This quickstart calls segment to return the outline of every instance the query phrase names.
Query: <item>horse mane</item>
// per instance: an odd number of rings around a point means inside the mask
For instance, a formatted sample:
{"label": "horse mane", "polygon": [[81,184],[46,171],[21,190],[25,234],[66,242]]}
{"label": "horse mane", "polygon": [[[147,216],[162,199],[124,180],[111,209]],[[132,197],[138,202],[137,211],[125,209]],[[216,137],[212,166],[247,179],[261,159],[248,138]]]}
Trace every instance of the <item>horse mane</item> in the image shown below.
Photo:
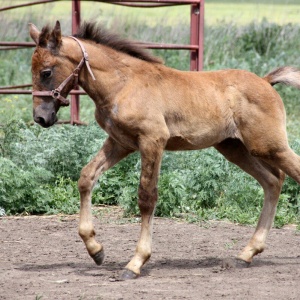
{"label": "horse mane", "polygon": [[152,63],[162,63],[161,59],[152,55],[146,50],[140,46],[135,42],[125,39],[101,27],[94,22],[84,22],[80,27],[78,31],[74,36],[74,37],[87,40],[93,41],[99,44],[107,46],[113,49],[127,54],[133,57]]}

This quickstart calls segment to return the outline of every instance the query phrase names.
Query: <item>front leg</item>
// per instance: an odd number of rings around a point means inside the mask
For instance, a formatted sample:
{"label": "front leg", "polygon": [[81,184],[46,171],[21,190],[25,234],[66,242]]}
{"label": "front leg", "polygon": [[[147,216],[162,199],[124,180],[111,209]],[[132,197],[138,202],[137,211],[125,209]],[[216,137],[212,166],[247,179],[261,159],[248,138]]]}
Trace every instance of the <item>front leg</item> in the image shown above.
{"label": "front leg", "polygon": [[100,175],[118,162],[132,152],[125,149],[110,138],[108,138],[101,149],[93,159],[82,169],[80,178],[78,182],[78,186],[80,194],[80,210],[79,233],[86,247],[89,254],[99,266],[103,262],[104,256],[103,246],[95,240],[95,233],[92,220],[91,201],[91,196],[92,190]]}
{"label": "front leg", "polygon": [[158,197],[157,185],[160,168],[164,146],[165,145],[164,140],[153,142],[142,142],[145,144],[140,148],[142,165],[139,190],[138,195],[139,198],[138,203],[141,214],[141,231],[134,256],[128,264],[126,265],[125,270],[121,275],[120,279],[123,280],[137,278],[140,274],[141,268],[151,256],[152,246],[152,236],[153,218],[156,204]]}

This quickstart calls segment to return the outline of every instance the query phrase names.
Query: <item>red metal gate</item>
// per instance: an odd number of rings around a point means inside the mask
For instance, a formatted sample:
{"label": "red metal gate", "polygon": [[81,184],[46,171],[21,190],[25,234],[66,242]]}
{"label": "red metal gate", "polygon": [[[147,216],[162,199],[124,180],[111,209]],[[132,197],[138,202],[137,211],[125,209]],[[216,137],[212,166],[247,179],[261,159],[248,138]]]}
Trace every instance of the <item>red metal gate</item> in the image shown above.
{"label": "red metal gate", "polygon": [[[204,0],[135,0],[125,1],[119,0],[112,1],[96,0],[93,2],[100,2],[133,7],[155,8],[156,7],[180,5],[191,5],[190,18],[190,44],[188,45],[149,43],[142,43],[144,47],[152,49],[173,49],[190,50],[190,69],[193,71],[198,71],[202,70],[203,66],[204,34]],[[80,107],[79,102],[79,96],[85,93],[77,88],[71,91],[70,122],[72,124],[81,124],[79,111]],[[80,0],[72,0],[72,34],[76,33],[81,21],[81,13]],[[23,88],[31,87],[31,84],[22,84],[24,85],[1,87],[0,90],[0,94],[31,94],[31,90],[26,90]],[[2,41],[0,44],[0,50],[7,50],[30,47],[35,47],[35,44],[31,42],[6,42]],[[0,8],[0,13],[7,10],[23,7],[59,1],[60,0],[41,0],[17,5]]]}

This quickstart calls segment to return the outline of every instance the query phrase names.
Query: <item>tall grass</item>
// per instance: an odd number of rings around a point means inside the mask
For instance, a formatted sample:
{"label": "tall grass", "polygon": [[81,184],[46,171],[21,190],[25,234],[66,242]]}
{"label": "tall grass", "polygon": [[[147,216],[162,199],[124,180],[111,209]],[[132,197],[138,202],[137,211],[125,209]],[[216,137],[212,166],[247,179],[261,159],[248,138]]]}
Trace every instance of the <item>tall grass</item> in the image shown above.
{"label": "tall grass", "polygon": [[[58,212],[73,213],[78,211],[79,203],[76,185],[80,170],[99,149],[106,136],[93,121],[93,103],[86,98],[82,100],[81,118],[89,123],[88,127],[56,126],[45,130],[37,126],[28,126],[27,122],[31,120],[31,99],[27,96],[11,96],[1,98],[0,121],[3,125],[0,130],[0,207],[4,208],[7,214],[26,213],[54,213]],[[249,176],[230,164],[212,148],[207,150],[179,153],[165,153],[162,166],[159,185],[159,194],[160,198],[156,212],[158,216],[184,216],[190,220],[225,219],[241,223],[252,224],[256,222],[262,205],[263,193],[261,187]],[[300,25],[279,25],[265,21],[241,27],[233,23],[219,24],[206,27],[205,56],[205,66],[206,70],[225,68],[240,68],[249,70],[262,75],[274,68],[283,65],[291,65],[300,66],[299,48],[300,44]],[[134,154],[104,174],[95,187],[93,197],[93,204],[117,204],[122,206],[128,215],[139,214],[136,200],[140,169],[139,154]],[[172,43],[187,43],[189,36],[188,28],[179,24],[172,26],[167,25],[158,27],[136,22],[123,22],[119,19],[115,21],[114,31],[119,32],[138,40],[166,41]],[[290,179],[287,179],[282,192],[275,222],[277,227],[289,223],[300,223],[299,216],[300,207],[299,186]],[[300,92],[290,88],[282,87],[278,88],[284,100],[290,121],[288,125],[292,148],[300,154],[300,134],[298,128],[299,104]],[[23,79],[30,80],[30,51],[18,52],[18,63],[12,71],[8,62],[0,71],[0,80],[4,85],[8,82],[19,82]],[[163,57],[167,65],[184,70],[189,69],[189,53],[184,51],[157,51],[156,54]],[[68,110],[63,109],[60,118],[68,118]],[[1,62],[6,59],[5,53],[0,52]]]}

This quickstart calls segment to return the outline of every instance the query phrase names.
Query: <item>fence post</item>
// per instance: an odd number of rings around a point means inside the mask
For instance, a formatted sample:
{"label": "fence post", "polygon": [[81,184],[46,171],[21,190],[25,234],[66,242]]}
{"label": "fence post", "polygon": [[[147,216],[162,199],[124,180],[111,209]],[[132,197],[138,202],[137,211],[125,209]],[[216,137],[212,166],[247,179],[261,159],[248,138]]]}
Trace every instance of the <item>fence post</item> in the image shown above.
{"label": "fence post", "polygon": [[[79,95],[75,94],[74,93],[71,97],[70,118],[70,123],[73,125],[80,122],[80,110]],[[80,0],[72,0],[72,34],[76,33],[80,25],[80,18],[81,20],[80,13]],[[80,88],[77,86],[73,89],[77,90]]]}
{"label": "fence post", "polygon": [[203,59],[204,37],[204,0],[203,0],[198,3],[194,4],[191,5],[191,13],[190,36],[190,44],[192,45],[196,45],[198,46],[198,50],[193,50],[191,51],[190,60],[190,70],[193,71],[199,71],[203,69]]}

